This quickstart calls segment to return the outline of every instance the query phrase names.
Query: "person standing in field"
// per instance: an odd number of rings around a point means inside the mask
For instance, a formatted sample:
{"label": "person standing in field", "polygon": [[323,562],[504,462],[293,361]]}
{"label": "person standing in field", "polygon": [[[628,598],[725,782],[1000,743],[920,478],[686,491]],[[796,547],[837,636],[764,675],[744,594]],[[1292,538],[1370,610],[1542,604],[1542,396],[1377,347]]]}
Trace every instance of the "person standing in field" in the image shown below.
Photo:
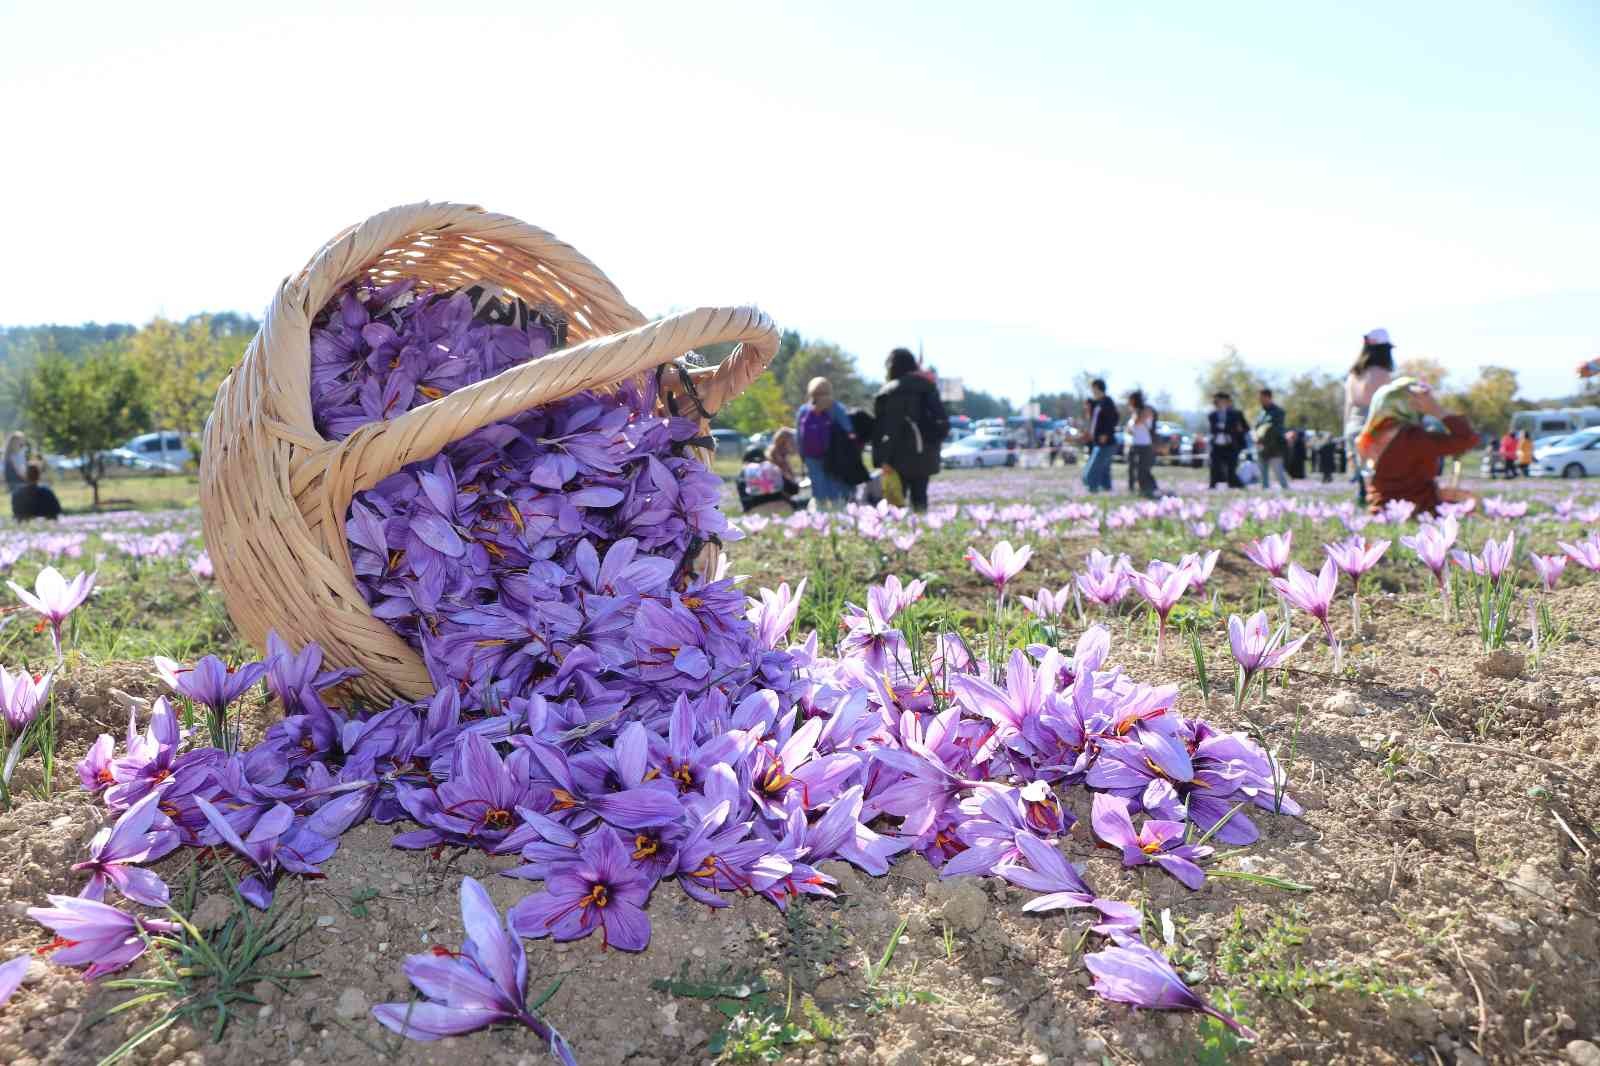
{"label": "person standing in field", "polygon": [[1115,404],[1107,394],[1106,384],[1103,379],[1097,378],[1091,382],[1091,396],[1085,405],[1085,414],[1089,455],[1081,480],[1090,493],[1113,490],[1110,469],[1114,448],[1114,439],[1119,420],[1119,414]]}
{"label": "person standing in field", "polygon": [[1522,477],[1531,477],[1531,466],[1534,456],[1534,447],[1531,435],[1528,431],[1522,431],[1519,435],[1517,443],[1517,463]]}
{"label": "person standing in field", "polygon": [[1516,436],[1509,428],[1499,443],[1499,452],[1503,468],[1508,479],[1515,479],[1518,474],[1518,442]]}
{"label": "person standing in field", "polygon": [[1238,463],[1248,430],[1242,414],[1232,406],[1232,395],[1226,391],[1218,391],[1213,395],[1214,407],[1208,414],[1208,448],[1210,463],[1209,487],[1214,488],[1220,483],[1236,488],[1243,487],[1238,472]]}
{"label": "person standing in field", "polygon": [[1261,388],[1257,394],[1261,409],[1254,426],[1253,433],[1261,469],[1261,480],[1263,489],[1269,489],[1275,474],[1283,492],[1290,488],[1286,467],[1288,448],[1286,425],[1286,412],[1274,402],[1274,394],[1270,388]]}
{"label": "person standing in field", "polygon": [[[1355,439],[1366,423],[1371,399],[1378,389],[1391,381],[1394,375],[1393,346],[1386,329],[1378,328],[1364,335],[1361,351],[1348,373],[1345,384],[1345,437],[1347,454],[1355,456]],[[1358,503],[1364,506],[1367,502],[1365,481],[1360,461],[1351,464],[1355,469]]]}
{"label": "person standing in field", "polygon": [[1138,493],[1148,498],[1155,498],[1158,494],[1158,486],[1153,475],[1156,411],[1146,404],[1142,390],[1134,390],[1128,397],[1129,413],[1128,438],[1128,469],[1129,491]]}
{"label": "person standing in field", "polygon": [[920,514],[927,510],[929,479],[940,470],[940,449],[949,432],[949,417],[933,380],[921,372],[915,357],[907,348],[895,348],[886,359],[886,384],[874,398],[873,464],[881,469],[886,483],[897,480],[912,510]]}
{"label": "person standing in field", "polygon": [[830,449],[837,449],[833,438],[836,430],[848,437],[853,428],[845,407],[835,400],[831,383],[826,377],[815,377],[807,385],[807,401],[798,408],[795,431],[802,461],[811,481],[812,497],[819,506],[829,506],[847,501],[851,486],[830,472],[828,461]]}

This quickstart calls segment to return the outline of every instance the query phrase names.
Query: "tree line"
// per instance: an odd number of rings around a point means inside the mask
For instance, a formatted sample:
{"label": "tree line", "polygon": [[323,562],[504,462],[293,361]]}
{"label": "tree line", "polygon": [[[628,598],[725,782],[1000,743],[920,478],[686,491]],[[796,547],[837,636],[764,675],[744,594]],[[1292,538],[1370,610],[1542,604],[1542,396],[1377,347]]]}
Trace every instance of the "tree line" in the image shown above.
{"label": "tree line", "polygon": [[141,327],[120,324],[73,327],[50,326],[0,329],[0,425],[19,428],[48,453],[73,458],[99,505],[99,485],[105,473],[104,453],[125,444],[129,438],[154,429],[177,431],[197,455],[199,438],[221,380],[238,361],[258,324],[250,317],[227,313],[196,315],[179,322],[160,317]]}

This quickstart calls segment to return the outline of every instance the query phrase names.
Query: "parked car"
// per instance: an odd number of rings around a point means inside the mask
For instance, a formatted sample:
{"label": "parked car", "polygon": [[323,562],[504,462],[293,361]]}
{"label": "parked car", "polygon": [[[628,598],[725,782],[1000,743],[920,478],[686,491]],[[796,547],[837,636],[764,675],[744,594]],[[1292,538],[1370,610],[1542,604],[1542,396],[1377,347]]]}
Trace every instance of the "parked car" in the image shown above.
{"label": "parked car", "polygon": [[950,468],[970,467],[1013,466],[1018,463],[1018,456],[1013,446],[1004,437],[979,434],[948,445],[942,449],[941,458],[943,465]]}
{"label": "parked car", "polygon": [[1557,476],[1565,478],[1580,478],[1592,475],[1600,475],[1600,430],[1588,430],[1563,437],[1542,449],[1536,448],[1530,473],[1535,476]]}
{"label": "parked car", "polygon": [[742,434],[736,431],[728,429],[714,429],[710,431],[714,442],[715,455],[719,458],[740,459],[747,447],[747,438]]}
{"label": "parked car", "polygon": [[106,460],[128,468],[166,472],[179,472],[195,458],[184,445],[181,435],[175,431],[157,431],[136,436],[121,447],[106,453]]}

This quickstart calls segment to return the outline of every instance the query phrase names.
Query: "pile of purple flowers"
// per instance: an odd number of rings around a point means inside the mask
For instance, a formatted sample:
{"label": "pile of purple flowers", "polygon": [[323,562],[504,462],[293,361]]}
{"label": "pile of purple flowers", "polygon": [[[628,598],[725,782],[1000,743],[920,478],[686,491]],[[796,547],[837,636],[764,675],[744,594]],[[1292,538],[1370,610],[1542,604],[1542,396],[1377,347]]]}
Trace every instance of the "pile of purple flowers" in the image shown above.
{"label": "pile of purple flowers", "polygon": [[[657,415],[655,381],[625,383],[609,394],[583,393],[484,428],[362,493],[353,501],[346,525],[356,578],[375,613],[419,650],[437,687],[457,689],[470,710],[515,697],[574,695],[603,704],[622,696],[639,711],[664,710],[677,693],[697,691],[711,681],[737,701],[757,674],[748,639],[723,620],[737,616],[743,600],[728,581],[700,581],[687,568],[701,547],[730,534],[718,508],[721,480],[685,453],[699,429],[690,419]],[[312,399],[319,430],[337,438],[556,349],[563,331],[560,318],[481,289],[418,296],[407,281],[376,289],[351,288],[312,327]]]}
{"label": "pile of purple flowers", "polygon": [[[1223,844],[1248,844],[1258,832],[1239,806],[1298,813],[1283,791],[1282,771],[1252,742],[1178,713],[1176,686],[1147,686],[1108,666],[1109,634],[1098,625],[1084,632],[1071,656],[1044,646],[1013,652],[1006,663],[985,663],[952,633],[915,648],[898,621],[922,590],[891,579],[845,616],[840,658],[819,655],[816,636],[785,648],[803,590],[764,590],[745,612],[721,620],[782,670],[735,700],[713,684],[686,690],[669,676],[670,700],[631,701],[624,695],[520,695],[468,710],[457,689],[379,710],[336,709],[324,697],[348,672],[323,670],[318,648],[293,652],[275,641],[267,661],[229,671],[212,660],[168,675],[178,698],[221,711],[259,677],[287,712],[255,747],[240,753],[190,746],[172,701],[160,700],[142,731],[132,722],[121,752],[104,736],[80,767],[80,779],[120,815],[83,865],[91,897],[118,893],[144,905],[164,900],[165,888],[153,874],[127,870],[181,845],[214,848],[238,866],[243,895],[264,908],[282,878],[318,873],[344,830],[364,819],[410,823],[394,840],[402,848],[472,847],[519,860],[504,875],[543,882],[505,916],[518,937],[572,940],[596,934],[613,949],[642,950],[650,937],[647,903],[666,884],[716,908],[735,895],[762,895],[782,908],[799,895],[833,895],[823,862],[840,859],[878,876],[903,852],[919,852],[946,877],[993,874],[1042,894],[1027,909],[1091,908],[1116,946],[1095,959],[1120,975],[1102,990],[1150,1006],[1201,1005],[1154,952],[1142,950],[1137,909],[1099,896],[1059,848],[1075,817],[1061,799],[1078,788],[1093,792],[1093,832],[1130,866],[1151,864],[1196,889],[1211,850],[1193,839],[1209,830]],[[34,916],[59,924],[80,903],[58,898]],[[475,1026],[455,1030],[433,1010],[433,1037]],[[503,1012],[480,1022],[520,1020]]]}

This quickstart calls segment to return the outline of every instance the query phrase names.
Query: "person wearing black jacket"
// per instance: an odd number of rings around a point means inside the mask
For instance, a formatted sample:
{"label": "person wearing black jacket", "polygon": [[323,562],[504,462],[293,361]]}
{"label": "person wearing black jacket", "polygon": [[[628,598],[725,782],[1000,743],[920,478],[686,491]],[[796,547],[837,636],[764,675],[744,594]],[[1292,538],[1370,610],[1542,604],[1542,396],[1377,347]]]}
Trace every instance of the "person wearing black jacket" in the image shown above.
{"label": "person wearing black jacket", "polygon": [[41,470],[37,463],[26,466],[25,483],[15,489],[11,497],[13,516],[19,522],[33,518],[58,519],[61,514],[61,506],[57,497],[49,487],[40,484]]}
{"label": "person wearing black jacket", "polygon": [[1213,395],[1214,409],[1208,413],[1208,446],[1210,465],[1209,488],[1221,483],[1236,488],[1243,487],[1238,475],[1239,457],[1249,431],[1242,414],[1232,406],[1231,393],[1219,391]]}
{"label": "person wearing black jacket", "polygon": [[1083,483],[1090,493],[1098,491],[1112,492],[1112,483],[1110,469],[1112,457],[1115,450],[1115,434],[1121,418],[1114,402],[1108,395],[1104,379],[1095,378],[1091,383],[1091,395],[1085,406],[1089,454],[1082,476]]}
{"label": "person wearing black jacket", "polygon": [[908,349],[896,348],[886,359],[887,384],[876,394],[874,405],[873,464],[880,468],[893,471],[900,479],[913,512],[926,512],[929,479],[940,470],[940,448],[949,431],[949,418],[934,381],[919,370],[916,358]]}

